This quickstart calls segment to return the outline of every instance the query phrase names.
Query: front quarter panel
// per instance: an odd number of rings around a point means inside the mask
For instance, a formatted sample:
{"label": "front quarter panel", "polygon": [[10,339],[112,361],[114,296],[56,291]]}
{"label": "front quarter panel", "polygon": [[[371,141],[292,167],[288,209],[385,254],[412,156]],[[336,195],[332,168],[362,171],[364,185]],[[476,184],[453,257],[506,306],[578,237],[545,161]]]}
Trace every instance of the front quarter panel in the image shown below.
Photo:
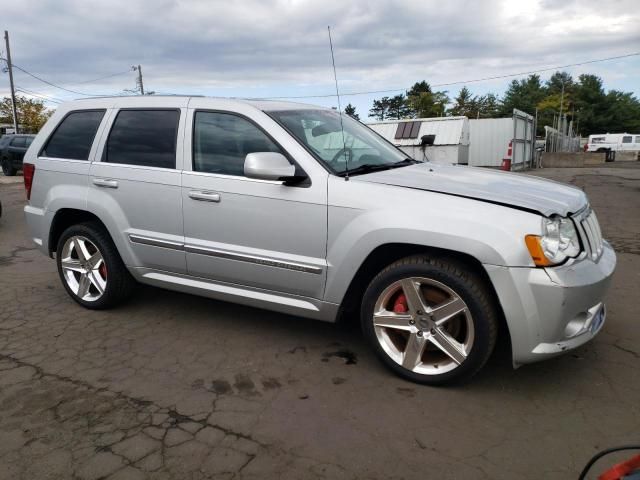
{"label": "front quarter panel", "polygon": [[484,264],[520,267],[532,267],[533,263],[524,241],[525,234],[540,234],[540,216],[535,214],[495,204],[438,193],[352,180],[346,181],[342,178],[332,176],[329,180],[328,245],[327,259],[329,266],[325,299],[330,302],[340,303],[358,269],[370,253],[379,246],[391,243],[403,243],[450,250],[470,255]]}

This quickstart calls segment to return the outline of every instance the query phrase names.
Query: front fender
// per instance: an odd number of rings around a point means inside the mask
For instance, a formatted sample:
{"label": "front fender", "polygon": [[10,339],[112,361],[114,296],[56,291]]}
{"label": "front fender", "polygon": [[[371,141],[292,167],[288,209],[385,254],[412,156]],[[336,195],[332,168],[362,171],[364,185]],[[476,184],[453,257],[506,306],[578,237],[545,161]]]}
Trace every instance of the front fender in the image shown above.
{"label": "front fender", "polygon": [[[430,192],[426,192],[383,185],[353,183],[348,188],[345,181],[333,185],[336,195],[330,199],[328,249],[327,255],[328,271],[325,299],[330,302],[340,303],[359,268],[375,249],[386,244],[408,244],[449,250],[469,255],[484,264],[517,267],[532,267],[533,263],[524,241],[525,234],[540,234],[540,217],[532,213],[480,201]],[[350,199],[346,202],[343,191],[345,187],[350,189]],[[353,198],[358,198],[355,208]]]}

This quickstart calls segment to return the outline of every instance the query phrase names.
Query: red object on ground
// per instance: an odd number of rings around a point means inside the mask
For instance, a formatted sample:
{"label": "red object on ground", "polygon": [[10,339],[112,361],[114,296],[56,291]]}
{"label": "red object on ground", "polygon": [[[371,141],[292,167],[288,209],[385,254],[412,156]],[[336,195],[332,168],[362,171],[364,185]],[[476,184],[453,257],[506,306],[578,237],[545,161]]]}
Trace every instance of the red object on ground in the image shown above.
{"label": "red object on ground", "polygon": [[512,170],[511,169],[511,159],[507,158],[506,158],[502,160],[501,170],[508,171]]}
{"label": "red object on ground", "polygon": [[602,474],[597,478],[600,480],[620,480],[626,475],[633,472],[638,469],[640,469],[640,455],[637,455],[629,459],[614,466]]}
{"label": "red object on ground", "polygon": [[394,313],[405,313],[408,311],[408,307],[406,297],[404,293],[400,293],[394,301],[393,310]]}

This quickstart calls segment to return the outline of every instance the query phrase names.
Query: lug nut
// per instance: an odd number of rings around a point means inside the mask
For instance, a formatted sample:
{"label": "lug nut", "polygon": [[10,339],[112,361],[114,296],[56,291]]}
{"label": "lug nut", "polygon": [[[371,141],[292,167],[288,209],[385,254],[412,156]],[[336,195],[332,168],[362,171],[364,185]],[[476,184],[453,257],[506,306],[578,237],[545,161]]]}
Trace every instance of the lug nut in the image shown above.
{"label": "lug nut", "polygon": [[417,336],[422,337],[423,335],[423,333],[420,329],[417,333]]}
{"label": "lug nut", "polygon": [[410,325],[414,325],[415,324],[415,320],[411,319],[409,322]]}
{"label": "lug nut", "polygon": [[417,310],[417,314],[420,315],[424,314],[423,313],[421,310]]}
{"label": "lug nut", "polygon": [[435,329],[432,328],[430,331],[431,334],[434,335],[435,335]]}

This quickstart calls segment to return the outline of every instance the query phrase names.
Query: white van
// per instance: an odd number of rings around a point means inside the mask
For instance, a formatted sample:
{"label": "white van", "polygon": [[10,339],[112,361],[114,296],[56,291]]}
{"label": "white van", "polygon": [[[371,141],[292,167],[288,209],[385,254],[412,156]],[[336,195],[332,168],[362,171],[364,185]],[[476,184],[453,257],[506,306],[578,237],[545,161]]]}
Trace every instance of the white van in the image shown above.
{"label": "white van", "polygon": [[618,134],[598,134],[590,135],[585,151],[588,152],[624,151],[640,151],[640,134],[630,134],[626,133]]}

